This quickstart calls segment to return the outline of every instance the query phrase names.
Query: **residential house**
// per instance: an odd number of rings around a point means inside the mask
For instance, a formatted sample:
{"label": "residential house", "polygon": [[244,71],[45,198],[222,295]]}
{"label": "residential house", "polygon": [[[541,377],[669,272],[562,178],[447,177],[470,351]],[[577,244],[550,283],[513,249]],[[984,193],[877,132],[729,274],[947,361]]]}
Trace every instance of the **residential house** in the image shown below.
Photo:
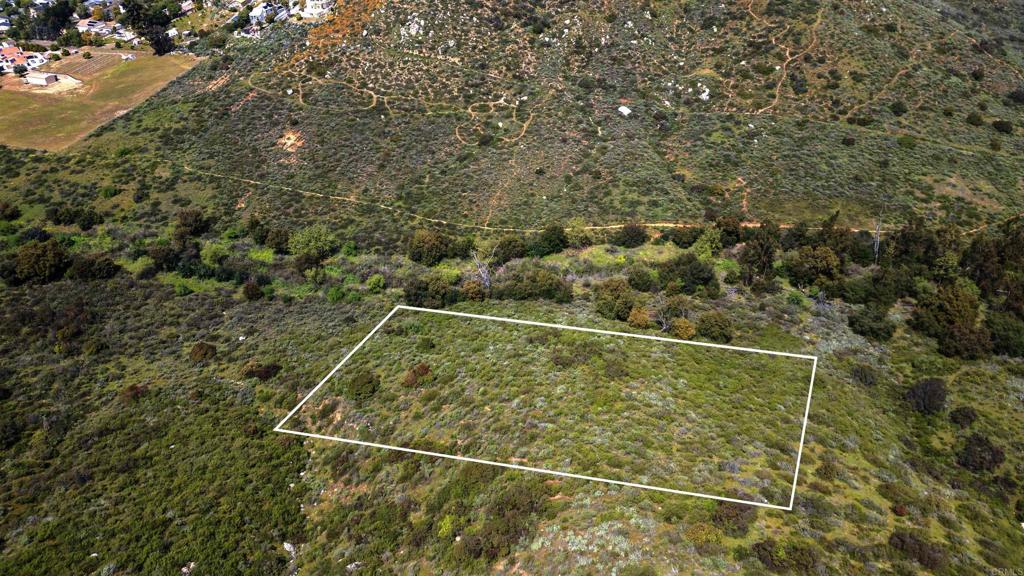
{"label": "residential house", "polygon": [[34,0],[29,7],[29,14],[30,18],[35,18],[39,16],[42,12],[44,10],[52,4],[53,4],[55,0]]}
{"label": "residential house", "polygon": [[119,28],[114,34],[114,38],[120,40],[131,42],[137,40],[137,35],[131,31],[124,28]]}
{"label": "residential house", "polygon": [[284,20],[288,18],[289,14],[288,10],[284,6],[267,2],[261,2],[249,12],[250,25],[257,25],[269,23],[280,20]]}
{"label": "residential house", "polygon": [[81,19],[76,23],[76,28],[81,34],[89,33],[100,36],[106,36],[111,34],[115,28],[121,27],[117,23],[113,27],[104,22],[91,19]]}
{"label": "residential house", "polygon": [[13,72],[14,68],[19,65],[23,65],[29,70],[35,69],[44,64],[48,61],[46,57],[41,54],[32,52],[25,53],[17,46],[9,42],[5,42],[0,45],[0,73],[8,73]]}
{"label": "residential house", "polygon": [[300,15],[305,18],[318,18],[329,12],[335,6],[335,0],[305,0],[305,5],[300,12]]}
{"label": "residential house", "polygon": [[187,0],[181,3],[180,6],[182,13],[187,14],[185,15],[192,13],[195,9],[195,5],[193,0]]}

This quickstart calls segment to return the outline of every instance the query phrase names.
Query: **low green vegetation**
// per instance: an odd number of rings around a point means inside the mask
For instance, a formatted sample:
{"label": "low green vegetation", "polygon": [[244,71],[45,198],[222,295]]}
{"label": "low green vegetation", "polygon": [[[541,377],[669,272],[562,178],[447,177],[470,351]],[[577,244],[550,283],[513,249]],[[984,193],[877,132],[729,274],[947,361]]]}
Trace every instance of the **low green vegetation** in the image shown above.
{"label": "low green vegetation", "polygon": [[[196,562],[221,572],[269,573],[291,562],[287,541],[304,571],[327,574],[338,561],[390,572],[408,563],[391,552],[402,549],[432,569],[473,574],[511,561],[538,573],[569,562],[595,562],[655,573],[703,563],[736,562],[748,572],[826,570],[850,565],[849,546],[859,549],[857,564],[961,573],[1016,565],[1021,456],[1015,439],[1021,399],[1018,221],[972,233],[916,220],[878,238],[844,228],[839,217],[791,226],[738,227],[719,217],[695,228],[647,229],[645,243],[631,248],[610,243],[618,233],[589,232],[589,242],[538,258],[530,249],[573,233],[554,224],[532,234],[452,235],[438,228],[410,231],[400,254],[386,254],[325,226],[268,226],[262,216],[223,221],[195,208],[180,208],[169,226],[128,229],[100,214],[9,203],[0,207],[5,219],[3,404],[5,465],[4,573],[164,570]],[[550,478],[330,442],[302,442],[269,430],[387,311],[400,302],[503,316],[816,355],[821,357],[794,511],[778,513],[581,481]],[[790,378],[784,366],[750,366],[755,357],[734,352],[695,363],[687,345],[593,340],[592,336],[427,315],[398,316],[295,417],[294,426],[327,434],[667,485],[685,482],[701,491],[786,504],[806,373]],[[192,494],[213,484],[223,506],[253,505],[226,477],[266,482],[257,524],[220,514],[189,522],[210,539],[152,526],[193,510],[152,494]],[[102,522],[100,542],[78,536],[96,501],[124,501],[124,523]],[[182,480],[175,459],[141,457],[158,448],[169,453],[197,441],[218,443],[180,465],[218,467]],[[136,459],[113,467],[92,447],[112,441]],[[418,263],[422,246],[446,246],[433,267]],[[233,548],[245,563],[209,542],[243,542]],[[627,560],[642,551],[659,559],[643,566]],[[580,551],[612,541],[621,553]],[[248,457],[265,450],[273,473]],[[171,552],[150,555],[157,534]],[[63,487],[61,492],[24,490],[30,484]]]}
{"label": "low green vegetation", "polygon": [[[660,487],[725,496],[745,494],[748,499],[787,507],[812,368],[809,360],[546,328],[403,310],[391,318],[286,426],[298,430],[509,463],[514,462],[552,470],[655,485]],[[461,308],[494,315],[500,311],[485,305]],[[516,305],[515,312],[536,311],[536,307]],[[505,439],[497,445],[489,440],[496,437]]]}

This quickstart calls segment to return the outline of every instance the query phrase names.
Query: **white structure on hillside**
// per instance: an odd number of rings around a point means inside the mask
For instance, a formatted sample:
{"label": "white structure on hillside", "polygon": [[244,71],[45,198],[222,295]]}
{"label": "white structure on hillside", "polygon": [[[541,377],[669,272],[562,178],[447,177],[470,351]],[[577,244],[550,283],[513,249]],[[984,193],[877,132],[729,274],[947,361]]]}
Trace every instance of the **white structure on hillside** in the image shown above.
{"label": "white structure on hillside", "polygon": [[278,20],[284,20],[288,18],[289,14],[288,9],[280,5],[267,2],[261,2],[250,11],[249,16],[250,24],[254,25],[271,23]]}
{"label": "white structure on hillside", "polygon": [[45,86],[58,82],[58,77],[56,74],[37,71],[33,71],[26,74],[23,80],[26,84],[41,86]]}
{"label": "white structure on hillside", "polygon": [[329,12],[335,6],[335,0],[305,0],[305,5],[299,14],[304,18],[318,18]]}

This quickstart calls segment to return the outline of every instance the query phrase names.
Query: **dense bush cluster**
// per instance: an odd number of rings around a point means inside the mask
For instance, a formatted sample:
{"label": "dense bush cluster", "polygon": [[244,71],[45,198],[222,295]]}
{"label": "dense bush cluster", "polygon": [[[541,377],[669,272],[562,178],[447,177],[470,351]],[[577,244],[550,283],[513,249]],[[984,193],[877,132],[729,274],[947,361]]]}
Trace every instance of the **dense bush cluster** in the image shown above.
{"label": "dense bush cluster", "polygon": [[997,446],[986,436],[979,433],[969,435],[957,456],[957,463],[971,471],[978,472],[991,472],[998,468],[1005,460],[1005,453],[1001,447]]}
{"label": "dense bush cluster", "polygon": [[914,410],[920,413],[927,415],[937,414],[945,408],[946,399],[948,394],[945,383],[941,379],[935,378],[931,378],[922,380],[911,387],[906,394],[906,398]]}
{"label": "dense bush cluster", "polygon": [[365,401],[371,398],[378,390],[380,383],[380,378],[376,373],[366,370],[361,370],[346,381],[344,389],[345,396],[352,400],[359,402]]}
{"label": "dense bush cluster", "polygon": [[938,545],[915,532],[903,529],[897,529],[890,537],[888,542],[890,547],[917,561],[922,566],[929,570],[940,570],[946,567],[949,561],[946,551]]}
{"label": "dense bush cluster", "polygon": [[408,243],[408,256],[412,261],[431,267],[446,258],[464,258],[468,256],[472,246],[472,239],[451,237],[430,229],[417,229],[413,234]]}
{"label": "dense bush cluster", "polygon": [[821,557],[820,549],[809,541],[793,541],[782,543],[770,538],[756,543],[752,547],[753,553],[766,569],[776,572],[813,573]]}
{"label": "dense bush cluster", "polygon": [[73,206],[66,204],[58,206],[51,206],[46,209],[45,213],[47,220],[57,225],[77,225],[81,230],[86,231],[103,222],[103,217],[90,207],[82,208]]}

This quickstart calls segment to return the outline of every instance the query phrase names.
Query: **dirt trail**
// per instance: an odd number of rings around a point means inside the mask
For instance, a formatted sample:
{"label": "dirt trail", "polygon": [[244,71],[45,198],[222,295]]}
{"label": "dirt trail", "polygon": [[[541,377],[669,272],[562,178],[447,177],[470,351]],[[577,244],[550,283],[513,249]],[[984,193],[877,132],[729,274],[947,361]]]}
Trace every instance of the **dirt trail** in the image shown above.
{"label": "dirt trail", "polygon": [[[385,204],[359,199],[352,196],[344,196],[321,193],[284,185],[272,183],[220,173],[197,169],[185,164],[176,164],[164,161],[168,164],[179,166],[187,172],[239,182],[252,185],[288,191],[311,197],[315,197],[375,208],[413,219],[456,228],[500,232],[520,232],[524,233],[541,232],[543,228],[527,228],[492,226],[485,224],[473,224],[456,222],[426,216]],[[591,231],[612,230],[620,229],[629,224],[638,224],[650,228],[696,228],[705,226],[706,222],[658,221],[651,222],[637,222],[584,226],[580,229]],[[755,220],[747,220],[740,223],[740,227],[751,228],[760,226],[762,222]],[[848,228],[854,232],[868,231],[873,233],[875,228]],[[784,229],[794,227],[793,223],[782,223],[778,226]],[[890,233],[893,231],[883,229],[881,233]]]}

